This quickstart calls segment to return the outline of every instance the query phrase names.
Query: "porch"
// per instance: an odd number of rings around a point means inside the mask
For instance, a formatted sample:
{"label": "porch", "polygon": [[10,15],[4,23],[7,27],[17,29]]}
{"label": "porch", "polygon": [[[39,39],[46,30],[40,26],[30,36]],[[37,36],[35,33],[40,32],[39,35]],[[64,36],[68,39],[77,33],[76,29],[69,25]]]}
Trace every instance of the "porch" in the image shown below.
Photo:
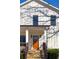
{"label": "porch", "polygon": [[[33,50],[34,49],[38,50],[42,49],[43,42],[46,42],[46,27],[44,26],[21,26],[20,29],[20,36],[24,36],[25,38],[25,44],[29,43],[28,44],[28,50]],[[22,43],[21,41],[20,43]]]}

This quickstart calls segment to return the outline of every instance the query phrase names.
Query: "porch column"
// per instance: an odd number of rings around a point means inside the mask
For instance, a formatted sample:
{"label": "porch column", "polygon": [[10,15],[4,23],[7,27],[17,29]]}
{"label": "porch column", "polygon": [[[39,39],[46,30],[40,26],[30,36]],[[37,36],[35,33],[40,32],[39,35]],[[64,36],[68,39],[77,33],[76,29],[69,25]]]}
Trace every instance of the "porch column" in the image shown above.
{"label": "porch column", "polygon": [[44,30],[44,41],[46,44],[46,30]]}
{"label": "porch column", "polygon": [[28,43],[29,37],[29,33],[27,29],[26,31],[26,43]]}

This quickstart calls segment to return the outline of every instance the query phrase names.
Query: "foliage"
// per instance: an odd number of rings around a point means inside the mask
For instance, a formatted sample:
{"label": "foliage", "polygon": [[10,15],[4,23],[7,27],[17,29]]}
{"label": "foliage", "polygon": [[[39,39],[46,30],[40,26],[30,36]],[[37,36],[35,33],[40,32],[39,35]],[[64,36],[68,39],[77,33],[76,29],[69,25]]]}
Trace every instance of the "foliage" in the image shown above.
{"label": "foliage", "polygon": [[59,55],[59,49],[48,49],[47,54],[48,52],[48,59],[58,59]]}

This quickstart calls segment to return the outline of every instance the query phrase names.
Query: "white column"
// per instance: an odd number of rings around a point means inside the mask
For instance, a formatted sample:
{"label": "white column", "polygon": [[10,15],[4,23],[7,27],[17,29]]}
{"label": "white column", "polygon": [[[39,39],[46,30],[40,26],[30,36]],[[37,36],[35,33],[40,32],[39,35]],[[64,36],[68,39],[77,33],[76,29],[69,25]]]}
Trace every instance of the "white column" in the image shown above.
{"label": "white column", "polygon": [[26,31],[26,43],[28,43],[29,37],[29,33],[27,29]]}
{"label": "white column", "polygon": [[44,30],[44,42],[46,42],[46,30]]}

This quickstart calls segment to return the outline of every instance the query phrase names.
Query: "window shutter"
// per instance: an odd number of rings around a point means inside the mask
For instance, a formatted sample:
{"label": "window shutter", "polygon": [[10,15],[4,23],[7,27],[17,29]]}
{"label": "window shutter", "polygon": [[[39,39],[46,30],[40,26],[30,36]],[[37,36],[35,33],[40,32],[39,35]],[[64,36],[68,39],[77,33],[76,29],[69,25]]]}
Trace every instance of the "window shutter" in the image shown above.
{"label": "window shutter", "polygon": [[51,24],[52,26],[56,26],[56,16],[55,15],[51,15]]}
{"label": "window shutter", "polygon": [[33,17],[33,24],[34,26],[38,26],[38,17],[39,16],[35,15]]}

